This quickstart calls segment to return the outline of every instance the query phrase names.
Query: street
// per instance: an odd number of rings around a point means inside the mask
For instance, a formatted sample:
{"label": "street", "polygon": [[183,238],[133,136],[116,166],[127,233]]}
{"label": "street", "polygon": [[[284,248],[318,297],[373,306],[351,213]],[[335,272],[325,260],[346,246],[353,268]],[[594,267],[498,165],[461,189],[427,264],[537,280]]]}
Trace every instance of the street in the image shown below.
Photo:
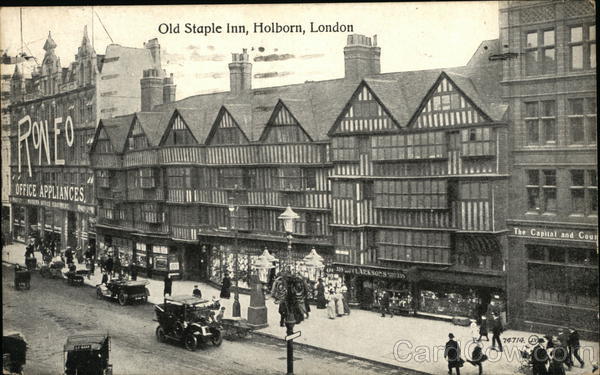
{"label": "street", "polygon": [[[110,358],[115,374],[128,374],[169,373],[184,374],[211,373],[246,374],[254,373],[271,374],[280,374],[286,371],[286,343],[256,335],[237,341],[225,340],[220,347],[210,346],[192,353],[175,344],[162,344],[157,342],[154,333],[157,325],[152,304],[125,306],[106,300],[97,300],[94,289],[86,286],[80,287],[69,286],[61,280],[44,279],[33,272],[30,291],[15,291],[13,285],[13,269],[3,265],[2,281],[3,293],[4,331],[18,331],[24,334],[29,346],[25,374],[62,374],[63,346],[68,335],[93,331],[109,332],[112,340]],[[295,347],[295,374],[327,373],[398,374],[398,370],[368,362],[313,349]]]}

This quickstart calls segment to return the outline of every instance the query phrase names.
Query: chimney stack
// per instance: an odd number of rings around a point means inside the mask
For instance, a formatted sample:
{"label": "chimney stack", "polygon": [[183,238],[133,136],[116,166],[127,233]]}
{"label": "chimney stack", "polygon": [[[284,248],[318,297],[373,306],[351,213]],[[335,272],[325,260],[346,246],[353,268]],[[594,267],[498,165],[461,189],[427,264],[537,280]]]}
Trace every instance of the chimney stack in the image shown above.
{"label": "chimney stack", "polygon": [[152,111],[153,107],[157,105],[162,104],[164,92],[163,89],[163,79],[161,78],[159,70],[155,68],[151,68],[143,71],[143,77],[140,81],[141,87],[141,111]]}
{"label": "chimney stack", "polygon": [[171,72],[170,77],[165,77],[163,83],[163,103],[170,103],[175,101],[176,97],[176,85],[174,84],[173,73],[172,74]]}
{"label": "chimney stack", "polygon": [[243,49],[243,53],[232,53],[232,61],[229,65],[230,75],[230,92],[233,94],[238,94],[247,90],[251,90],[251,85],[252,65],[249,61],[249,56],[247,53],[247,49]]}
{"label": "chimney stack", "polygon": [[150,40],[146,43],[144,43],[144,47],[148,49],[149,49],[153,59],[154,65],[157,69],[161,69],[161,60],[160,45],[157,38],[155,38]]}
{"label": "chimney stack", "polygon": [[347,36],[347,44],[344,49],[345,69],[345,78],[355,81],[358,81],[367,76],[380,74],[380,57],[381,49],[377,45],[377,37],[375,34],[372,39],[364,35],[356,34],[352,34]]}

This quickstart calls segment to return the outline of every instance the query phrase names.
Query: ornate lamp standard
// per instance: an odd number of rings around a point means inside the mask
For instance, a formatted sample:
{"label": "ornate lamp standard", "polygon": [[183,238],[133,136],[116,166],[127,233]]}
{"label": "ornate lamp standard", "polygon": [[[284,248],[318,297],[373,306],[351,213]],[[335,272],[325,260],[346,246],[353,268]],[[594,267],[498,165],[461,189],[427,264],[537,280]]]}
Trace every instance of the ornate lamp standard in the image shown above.
{"label": "ornate lamp standard", "polygon": [[[292,273],[292,235],[294,228],[294,221],[300,217],[296,214],[289,205],[286,209],[278,218],[283,221],[284,228],[287,238],[287,263],[283,272],[283,273],[287,279],[286,283],[287,287],[286,293],[287,297],[286,306],[288,313],[286,317],[286,333],[288,336],[293,334],[294,325],[296,322],[292,313],[291,317],[289,313],[291,311],[289,305],[291,301],[290,297],[292,293],[290,289],[294,279]],[[287,375],[293,374],[293,339],[287,340]]]}
{"label": "ornate lamp standard", "polygon": [[239,277],[238,266],[238,251],[239,253],[238,244],[238,232],[237,225],[234,225],[234,220],[239,207],[237,204],[235,197],[229,197],[229,203],[228,207],[230,214],[230,226],[234,233],[234,267],[235,287],[234,300],[232,308],[232,317],[241,317],[241,309],[239,299],[239,290],[238,281]]}

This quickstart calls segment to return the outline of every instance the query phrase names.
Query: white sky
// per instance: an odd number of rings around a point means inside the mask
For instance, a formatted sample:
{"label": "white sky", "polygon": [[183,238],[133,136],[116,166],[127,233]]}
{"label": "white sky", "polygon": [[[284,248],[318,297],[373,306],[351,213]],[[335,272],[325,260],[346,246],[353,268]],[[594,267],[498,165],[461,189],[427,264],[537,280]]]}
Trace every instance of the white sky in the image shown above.
{"label": "white sky", "polygon": [[[378,44],[381,48],[381,72],[413,70],[464,65],[482,40],[498,38],[498,3],[494,1],[455,2],[352,4],[213,5],[149,6],[45,7],[23,8],[23,41],[40,63],[44,52],[42,48],[49,30],[58,46],[56,51],[64,68],[73,60],[81,41],[84,25],[88,25],[88,35],[92,38],[92,9],[98,14],[115,43],[125,46],[141,47],[145,41],[157,37],[161,45],[163,64],[168,73],[174,73],[178,99],[200,93],[229,90],[228,67],[232,52],[241,52],[242,48],[248,48],[254,74],[277,73],[275,78],[253,78],[253,87],[263,87],[343,77],[343,54],[347,33],[309,33],[309,22],[353,24],[355,33],[378,36]],[[15,55],[20,49],[19,8],[1,8],[0,13],[0,46]],[[207,36],[183,33],[183,25],[188,22],[200,25],[215,23],[224,27],[227,23],[246,25],[251,32],[247,35],[221,33]],[[307,34],[252,34],[254,22],[289,24],[303,24]],[[110,40],[97,18],[93,20],[93,36],[95,49],[98,54],[103,54]],[[294,57],[270,62],[253,62],[256,55],[289,54]],[[181,34],[160,34],[157,27],[162,23],[180,24]]]}

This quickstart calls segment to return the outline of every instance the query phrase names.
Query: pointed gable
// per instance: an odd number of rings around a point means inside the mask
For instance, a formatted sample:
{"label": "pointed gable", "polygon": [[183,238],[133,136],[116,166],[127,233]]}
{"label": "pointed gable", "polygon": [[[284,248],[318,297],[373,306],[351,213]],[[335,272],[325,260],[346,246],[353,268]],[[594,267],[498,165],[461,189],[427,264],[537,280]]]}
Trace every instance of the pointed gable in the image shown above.
{"label": "pointed gable", "polygon": [[388,110],[383,104],[364,80],[355,92],[341,115],[335,123],[330,131],[330,135],[338,133],[373,133],[385,131],[396,130],[399,128],[398,123],[393,119]]}
{"label": "pointed gable", "polygon": [[272,114],[271,118],[267,124],[260,139],[266,143],[286,143],[307,142],[311,142],[312,140],[295,117],[281,100],[279,100]]}
{"label": "pointed gable", "polygon": [[139,118],[136,116],[134,119],[130,129],[129,136],[128,134],[126,145],[126,150],[138,150],[148,148],[148,139],[144,131],[141,126]]}
{"label": "pointed gable", "polygon": [[211,145],[227,145],[246,144],[250,142],[234,118],[224,106],[220,110],[216,121],[207,137],[206,144]]}
{"label": "pointed gable", "polygon": [[[454,74],[453,76],[460,79],[461,83],[460,88],[446,73],[442,73],[424,100],[420,108],[410,126],[417,128],[439,128],[463,125],[485,123],[491,121],[490,117],[483,111],[481,107],[485,107],[484,103],[479,101],[479,95],[472,83],[468,78]],[[478,106],[475,102],[480,102]]]}
{"label": "pointed gable", "polygon": [[91,152],[102,153],[113,153],[114,149],[109,137],[104,127],[105,126],[100,126],[97,131],[97,134],[91,149]]}
{"label": "pointed gable", "polygon": [[91,152],[102,153],[119,153],[123,152],[128,133],[134,117],[133,115],[125,115],[112,118],[100,120],[91,146],[90,148]]}
{"label": "pointed gable", "polygon": [[178,109],[174,111],[166,131],[161,141],[161,145],[169,146],[184,145],[197,144],[199,143],[196,137],[193,133],[188,124],[198,120],[197,116],[194,116],[194,110],[185,111],[181,109]]}

